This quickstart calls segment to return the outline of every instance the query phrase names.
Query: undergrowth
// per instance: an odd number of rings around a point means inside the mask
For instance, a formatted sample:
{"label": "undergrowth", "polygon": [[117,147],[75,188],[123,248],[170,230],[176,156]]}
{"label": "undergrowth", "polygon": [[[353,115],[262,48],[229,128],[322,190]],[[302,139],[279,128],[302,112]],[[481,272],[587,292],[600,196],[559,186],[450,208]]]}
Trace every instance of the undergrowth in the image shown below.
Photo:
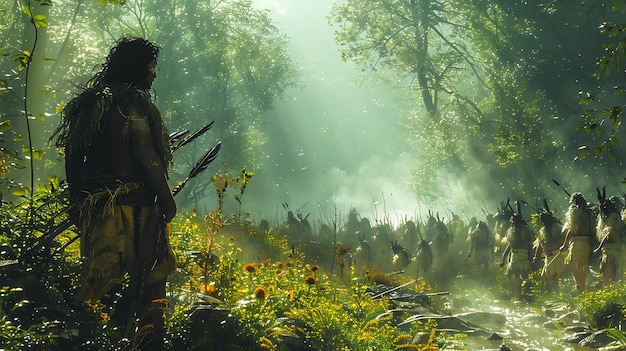
{"label": "undergrowth", "polygon": [[[433,336],[421,344],[413,342],[412,336],[400,331],[385,313],[391,307],[386,299],[373,299],[369,290],[378,284],[370,275],[356,276],[352,270],[348,270],[349,279],[327,272],[298,248],[291,245],[279,229],[256,225],[242,211],[227,217],[221,213],[229,185],[221,186],[227,177],[239,204],[253,174],[244,169],[238,177],[228,177],[223,174],[212,177],[221,206],[203,216],[194,211],[179,214],[171,224],[171,240],[178,262],[178,268],[168,281],[168,339],[171,350],[241,349],[250,350],[278,350],[290,343],[298,343],[313,350],[437,350],[441,344],[454,339],[435,332],[435,325],[413,325],[410,333],[423,332]],[[99,301],[77,301],[76,293],[80,284],[80,255],[78,233],[70,221],[64,186],[56,179],[50,179],[50,183],[37,187],[32,198],[27,194],[16,194],[18,201],[4,201],[0,207],[0,242],[3,246],[0,269],[4,284],[0,288],[0,348],[7,350],[123,350],[128,343],[110,321],[110,311]],[[387,277],[384,288],[406,282]],[[36,208],[34,220],[26,216],[28,207]],[[201,312],[208,313],[212,317],[198,319]],[[413,287],[416,292],[425,286]]]}

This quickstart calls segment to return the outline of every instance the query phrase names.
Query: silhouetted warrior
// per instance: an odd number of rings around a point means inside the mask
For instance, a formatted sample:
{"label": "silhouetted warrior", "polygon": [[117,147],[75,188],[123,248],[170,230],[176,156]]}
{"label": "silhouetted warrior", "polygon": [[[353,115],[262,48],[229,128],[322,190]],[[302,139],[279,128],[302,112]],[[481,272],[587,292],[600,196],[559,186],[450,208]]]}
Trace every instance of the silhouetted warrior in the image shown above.
{"label": "silhouetted warrior", "polygon": [[547,290],[556,291],[559,289],[559,282],[560,276],[565,269],[565,256],[559,250],[563,242],[562,225],[549,208],[547,203],[544,199],[545,208],[539,213],[541,221],[541,226],[539,230],[537,239],[535,241],[535,249],[534,260],[544,255],[544,265],[542,269],[542,277],[544,285]]}
{"label": "silhouetted warrior", "polygon": [[570,204],[565,219],[562,230],[565,237],[563,245],[559,248],[561,252],[568,248],[568,253],[565,259],[565,264],[569,265],[572,271],[578,292],[583,292],[585,289],[589,258],[591,250],[592,237],[594,232],[594,216],[582,193],[576,192],[570,196]]}
{"label": "silhouetted warrior", "polygon": [[599,270],[603,277],[603,281],[605,286],[622,279],[624,261],[623,254],[624,256],[623,244],[626,233],[626,226],[621,219],[620,212],[620,203],[614,198],[606,199],[606,191],[603,187],[602,195],[598,188],[599,212],[596,230],[596,234],[599,244],[595,251],[601,251],[602,253]]}
{"label": "silhouetted warrior", "polygon": [[517,211],[511,218],[511,225],[508,230],[506,236],[508,244],[503,254],[500,265],[503,266],[507,261],[507,275],[512,276],[514,293],[516,299],[521,299],[522,280],[526,278],[531,271],[531,267],[530,263],[533,238],[533,234],[525,221],[522,217],[521,210],[519,202],[516,202]]}
{"label": "silhouetted warrior", "polygon": [[486,270],[490,261],[493,248],[494,240],[486,223],[481,221],[469,230],[468,237],[470,244],[469,252],[467,258],[473,258],[474,264],[482,270]]}
{"label": "silhouetted warrior", "polygon": [[175,271],[176,264],[166,231],[166,226],[176,214],[176,205],[167,182],[168,170],[172,158],[168,135],[159,111],[153,103],[149,91],[155,77],[155,69],[159,48],[142,38],[124,37],[112,48],[101,71],[89,80],[85,89],[64,107],[62,123],[56,132],[59,136],[57,145],[65,149],[65,165],[71,200],[80,210],[75,219],[81,231],[81,252],[84,262],[80,299],[113,301],[126,273],[130,274],[130,287],[122,292],[123,302],[118,302],[111,320],[126,324],[134,316],[121,317],[137,311],[138,326],[133,347],[144,350],[164,350],[164,312],[166,304],[166,277]]}
{"label": "silhouetted warrior", "polygon": [[511,219],[514,213],[510,205],[510,201],[508,199],[506,203],[502,202],[500,208],[497,213],[494,214],[492,218],[494,224],[493,228],[494,242],[494,255],[496,255],[504,252],[504,250],[508,244],[506,237],[508,231],[512,224]]}

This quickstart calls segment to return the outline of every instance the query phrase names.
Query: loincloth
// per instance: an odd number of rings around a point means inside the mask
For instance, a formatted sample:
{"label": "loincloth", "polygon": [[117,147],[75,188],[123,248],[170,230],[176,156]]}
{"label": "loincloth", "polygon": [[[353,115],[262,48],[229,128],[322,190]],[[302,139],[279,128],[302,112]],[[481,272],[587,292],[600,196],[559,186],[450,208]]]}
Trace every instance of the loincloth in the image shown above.
{"label": "loincloth", "polygon": [[531,271],[531,267],[529,259],[529,251],[526,249],[512,249],[509,261],[507,268],[507,274],[512,275],[520,275],[524,276],[529,274]]}
{"label": "loincloth", "polygon": [[558,251],[555,253],[553,252],[545,257],[544,266],[542,269],[542,277],[556,277],[558,278],[565,269],[565,254]]}
{"label": "loincloth", "polygon": [[624,252],[622,243],[606,243],[602,245],[602,255],[599,268],[599,271],[602,272],[607,265],[614,265],[614,266],[619,277],[621,274],[621,270],[623,267],[623,254]]}
{"label": "loincloth", "polygon": [[477,266],[485,268],[488,264],[491,258],[491,250],[488,248],[483,247],[476,249],[472,256],[474,262]]}
{"label": "loincloth", "polygon": [[[81,289],[81,298],[85,300],[89,299],[96,300],[108,293],[112,288],[121,283],[127,273],[133,278],[133,269],[138,269],[136,265],[139,255],[147,254],[152,256],[148,265],[148,269],[141,273],[140,284],[149,285],[164,279],[176,269],[176,261],[161,219],[158,205],[154,204],[147,206],[133,206],[116,204],[83,222],[81,241],[81,254],[84,260],[83,279]],[[156,244],[148,253],[139,251],[146,246],[141,242],[151,242]]]}
{"label": "loincloth", "polygon": [[565,264],[570,266],[573,270],[581,271],[582,270],[587,270],[588,266],[589,257],[591,250],[591,238],[587,236],[575,236],[570,239],[568,255],[565,259]]}

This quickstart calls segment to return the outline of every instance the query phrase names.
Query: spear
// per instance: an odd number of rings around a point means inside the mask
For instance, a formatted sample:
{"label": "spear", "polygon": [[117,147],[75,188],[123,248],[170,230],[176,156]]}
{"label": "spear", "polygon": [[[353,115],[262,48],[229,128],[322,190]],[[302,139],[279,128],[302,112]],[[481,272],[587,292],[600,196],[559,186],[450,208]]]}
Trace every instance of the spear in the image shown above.
{"label": "spear", "polygon": [[189,180],[197,175],[203,171],[208,167],[211,162],[215,160],[221,147],[221,142],[218,142],[214,147],[210,149],[199,159],[186,178],[172,190],[172,195],[175,196],[179,193]]}
{"label": "spear", "polygon": [[170,135],[170,139],[172,143],[179,142],[173,146],[171,151],[173,152],[185,145],[189,143],[205,133],[211,128],[215,121],[211,121],[210,123],[204,126],[189,136],[184,136],[189,132],[187,131],[177,132]]}
{"label": "spear", "polygon": [[561,186],[561,184],[554,179],[551,180],[562,190],[569,196],[571,196],[571,195],[565,188]]}
{"label": "spear", "polygon": [[174,144],[180,142],[184,136],[188,134],[189,132],[189,130],[184,130],[180,131],[177,131],[169,134],[168,137],[170,145],[173,147]]}
{"label": "spear", "polygon": [[413,280],[408,282],[393,288],[382,292],[372,296],[372,299],[376,299],[382,296],[390,293],[402,288],[415,282],[417,280]]}

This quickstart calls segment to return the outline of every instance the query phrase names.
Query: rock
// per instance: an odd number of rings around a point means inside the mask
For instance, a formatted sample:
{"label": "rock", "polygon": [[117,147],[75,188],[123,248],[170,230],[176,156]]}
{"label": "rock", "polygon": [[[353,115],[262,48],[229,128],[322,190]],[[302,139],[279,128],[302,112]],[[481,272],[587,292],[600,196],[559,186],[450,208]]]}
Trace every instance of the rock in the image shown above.
{"label": "rock", "polygon": [[569,343],[579,343],[584,339],[588,337],[593,333],[590,332],[578,332],[574,334],[566,336],[562,338],[563,341]]}
{"label": "rock", "polygon": [[552,330],[563,329],[565,326],[563,322],[552,320],[550,320],[544,323],[543,322],[543,327],[548,330]]}
{"label": "rock", "polygon": [[[375,317],[376,320],[387,318],[391,318],[391,322],[397,326],[401,326],[405,324],[402,320],[406,314],[411,313],[416,313],[410,309],[398,308],[395,309],[391,309]],[[430,313],[425,316],[422,314],[417,314],[413,316],[426,317],[431,316]]]}
{"label": "rock", "polygon": [[483,333],[487,333],[487,331],[479,326],[463,320],[457,317],[451,316],[443,316],[440,315],[436,316],[412,316],[408,318],[398,325],[398,327],[409,324],[416,321],[421,321],[425,322],[431,320],[435,321],[437,324],[437,330],[445,330],[458,333],[463,333],[471,335],[474,335]]}
{"label": "rock", "polygon": [[292,351],[306,350],[306,343],[304,342],[304,338],[294,334],[280,334],[279,336],[281,340],[280,344],[279,342],[280,349]]}
{"label": "rock", "polygon": [[496,333],[492,333],[489,337],[488,340],[503,340],[503,337]]}
{"label": "rock", "polygon": [[607,335],[606,330],[600,330],[586,337],[579,342],[579,345],[586,347],[593,348],[600,348],[606,346],[614,340]]}
{"label": "rock", "polygon": [[454,315],[454,317],[457,317],[465,321],[479,325],[487,324],[490,325],[504,325],[507,320],[506,316],[500,314],[488,312],[468,312]]}
{"label": "rock", "polygon": [[504,344],[502,344],[500,348],[500,351],[511,351],[511,349],[507,346]]}
{"label": "rock", "polygon": [[587,327],[581,326],[569,326],[564,328],[564,332],[575,333],[587,332],[589,331]]}
{"label": "rock", "polygon": [[190,323],[188,333],[190,345],[201,342],[207,335],[211,335],[216,340],[220,340],[213,346],[226,348],[233,346],[228,342],[231,340],[238,340],[239,321],[231,314],[229,309],[219,308],[212,305],[199,303],[192,306],[188,312]]}
{"label": "rock", "polygon": [[557,320],[562,322],[565,324],[569,325],[573,323],[580,322],[580,316],[575,312],[569,312],[564,314],[557,318]]}

